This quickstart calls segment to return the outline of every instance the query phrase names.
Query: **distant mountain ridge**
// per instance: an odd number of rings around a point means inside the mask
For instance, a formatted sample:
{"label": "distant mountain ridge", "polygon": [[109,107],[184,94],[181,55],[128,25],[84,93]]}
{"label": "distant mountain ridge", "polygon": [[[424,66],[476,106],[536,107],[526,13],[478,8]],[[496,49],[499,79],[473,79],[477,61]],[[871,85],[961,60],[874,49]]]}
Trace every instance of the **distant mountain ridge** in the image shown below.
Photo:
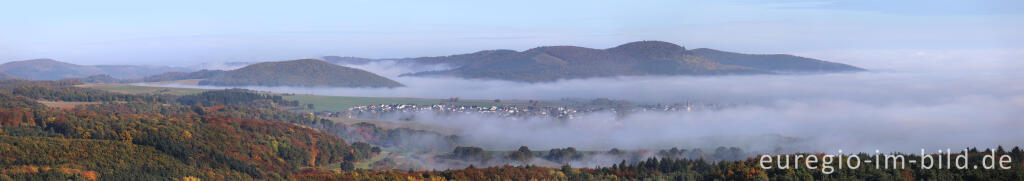
{"label": "distant mountain ridge", "polygon": [[766,55],[745,54],[715,50],[705,48],[690,50],[672,43],[660,41],[637,41],[606,49],[597,49],[573,46],[549,46],[539,47],[520,52],[509,50],[500,50],[482,51],[474,53],[439,57],[427,57],[404,59],[417,63],[444,63],[457,67],[450,70],[408,73],[402,76],[452,76],[466,78],[496,79],[529,82],[544,82],[565,79],[618,76],[669,75],[723,75],[746,74],[809,73],[864,71],[864,69],[848,65],[808,58],[782,54]]}
{"label": "distant mountain ridge", "polygon": [[80,65],[57,61],[52,59],[32,59],[30,60],[16,61],[5,63],[0,66],[0,72],[7,74],[7,75],[23,79],[34,80],[56,80],[78,78],[84,78],[95,75],[108,75],[115,78],[124,79],[135,79],[166,72],[179,71],[188,71],[190,69],[161,66],[116,65]]}
{"label": "distant mountain ridge", "polygon": [[375,61],[392,60],[400,63],[421,64],[445,64],[454,68],[448,70],[405,73],[401,76],[451,76],[465,78],[496,79],[529,82],[544,82],[565,79],[618,76],[669,75],[727,75],[848,72],[864,71],[865,69],[849,65],[809,58],[782,54],[746,54],[703,48],[688,50],[684,46],[662,41],[636,41],[605,49],[597,49],[574,46],[543,46],[519,52],[505,49],[479,51],[472,53],[443,56],[390,59],[372,59],[353,57],[328,56],[322,58],[333,63],[345,65],[361,65]]}
{"label": "distant mountain ridge", "polygon": [[[56,80],[67,79],[94,82],[122,83],[142,81],[151,82],[193,79],[208,79],[200,82],[206,85],[317,86],[370,87],[395,87],[401,84],[375,74],[361,70],[337,65],[363,65],[378,61],[393,61],[400,64],[421,65],[446,65],[453,68],[446,70],[404,73],[400,76],[449,76],[476,79],[494,79],[527,82],[547,82],[562,79],[621,76],[666,75],[726,75],[847,72],[864,71],[864,69],[849,65],[810,58],[781,54],[746,54],[703,48],[689,50],[682,46],[664,41],[636,41],[605,49],[598,49],[574,46],[544,46],[521,51],[503,49],[478,51],[472,53],[443,56],[390,59],[374,59],[354,57],[326,56],[321,60],[304,59],[296,63],[274,62],[252,63],[248,62],[204,63],[201,67],[221,68],[244,67],[229,71],[205,69],[194,73],[191,69],[161,66],[113,65],[77,65],[49,59],[38,59],[10,62],[0,65],[0,73],[6,74],[8,78],[16,78],[32,80]],[[284,67],[277,70],[272,67]],[[283,71],[289,69],[301,71]],[[301,76],[319,76],[304,78]]]}
{"label": "distant mountain ridge", "polygon": [[291,61],[269,62],[258,63],[234,70],[226,71],[199,82],[200,85],[235,86],[289,86],[312,87],[320,86],[331,87],[400,87],[404,85],[387,78],[362,70],[338,65],[320,60],[310,59],[301,59]]}
{"label": "distant mountain ridge", "polygon": [[87,77],[92,75],[103,74],[102,70],[96,67],[77,65],[58,61],[50,59],[33,59],[31,60],[16,61],[5,63],[0,66],[0,72],[23,79],[36,80],[57,80],[69,78]]}
{"label": "distant mountain ridge", "polygon": [[[408,75],[449,75],[467,78],[499,79],[530,82],[541,82],[565,79],[618,76],[625,75],[669,75],[688,74],[697,75],[761,73],[760,71],[740,67],[723,65],[698,57],[682,54],[682,47],[677,46],[661,47],[647,43],[633,43],[606,50],[588,48],[572,46],[557,46],[539,47],[502,57],[477,61],[455,69],[444,71],[417,73]],[[627,52],[632,50],[643,49],[647,47],[655,47],[654,51],[636,52]]]}
{"label": "distant mountain ridge", "polygon": [[105,74],[100,74],[98,75],[94,75],[82,78],[72,78],[64,79],[62,80],[67,80],[76,81],[80,83],[133,83],[138,81],[134,79],[126,79],[128,80],[114,78],[109,75]]}
{"label": "distant mountain ridge", "polygon": [[177,67],[161,66],[139,65],[95,65],[94,67],[101,69],[105,74],[115,78],[124,79],[138,79],[149,76],[167,72],[186,71],[192,71],[192,69],[186,68]]}

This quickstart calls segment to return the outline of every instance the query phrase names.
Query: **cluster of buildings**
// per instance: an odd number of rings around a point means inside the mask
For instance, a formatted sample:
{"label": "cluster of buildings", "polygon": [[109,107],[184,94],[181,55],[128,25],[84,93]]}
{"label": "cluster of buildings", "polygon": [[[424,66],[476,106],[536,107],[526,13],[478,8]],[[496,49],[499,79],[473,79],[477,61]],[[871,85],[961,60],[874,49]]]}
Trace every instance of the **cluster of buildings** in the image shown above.
{"label": "cluster of buildings", "polygon": [[561,119],[573,119],[573,115],[578,111],[565,107],[538,106],[526,105],[505,105],[483,106],[458,105],[446,104],[425,105],[407,104],[382,104],[378,105],[358,106],[350,108],[345,112],[337,113],[321,113],[320,116],[328,115],[333,116],[362,119],[404,119],[403,115],[408,116],[418,112],[432,112],[441,115],[470,114],[485,114],[494,115],[500,117],[513,117],[520,118],[542,116],[546,116]]}
{"label": "cluster of buildings", "polygon": [[684,111],[688,112],[702,110],[717,110],[726,107],[715,104],[692,103],[677,104],[638,105],[620,104],[611,105],[605,104],[579,104],[557,105],[541,105],[537,104],[525,105],[508,104],[504,105],[465,105],[443,104],[426,105],[408,104],[387,104],[358,106],[350,108],[343,112],[318,112],[316,116],[339,117],[358,119],[394,120],[413,119],[414,113],[427,112],[432,112],[438,115],[474,114],[483,114],[506,118],[519,118],[548,117],[561,120],[571,120],[587,113],[607,111],[614,113],[618,116],[625,116],[632,113],[641,112],[667,112]]}

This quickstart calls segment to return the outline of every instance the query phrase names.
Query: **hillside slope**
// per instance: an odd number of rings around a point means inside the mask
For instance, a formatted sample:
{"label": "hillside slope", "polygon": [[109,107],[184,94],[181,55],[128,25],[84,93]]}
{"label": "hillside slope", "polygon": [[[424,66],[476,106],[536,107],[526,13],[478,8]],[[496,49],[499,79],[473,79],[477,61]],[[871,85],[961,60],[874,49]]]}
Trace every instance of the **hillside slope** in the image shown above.
{"label": "hillside slope", "polygon": [[117,65],[80,65],[63,62],[50,59],[34,59],[30,60],[16,61],[5,63],[0,66],[0,73],[4,73],[10,76],[30,80],[55,80],[77,78],[83,78],[95,75],[105,74],[117,79],[136,79],[165,72],[180,71],[188,71],[188,69],[162,66]]}
{"label": "hillside slope", "polygon": [[309,59],[275,62],[267,62],[250,65],[236,70],[226,71],[203,81],[198,82],[202,85],[239,86],[291,86],[312,87],[316,86],[333,87],[399,87],[404,85],[389,79],[363,70],[341,66],[319,60]]}
{"label": "hillside slope", "polygon": [[[179,180],[190,177],[213,180],[283,180],[306,169],[332,165],[352,165],[357,161],[369,158],[372,151],[370,146],[364,143],[349,144],[344,140],[301,124],[311,124],[327,121],[304,117],[300,114],[276,109],[267,109],[248,106],[285,103],[279,96],[265,96],[249,92],[233,90],[210,94],[179,97],[197,102],[191,106],[182,105],[167,95],[127,95],[71,86],[67,81],[39,81],[8,80],[0,82],[0,123],[0,165],[0,180],[64,180],[71,179],[128,180]],[[80,105],[72,108],[49,108],[34,100],[89,101],[103,101],[101,104]],[[229,102],[233,105],[217,105]]]}
{"label": "hillside slope", "polygon": [[58,61],[50,59],[31,59],[33,60],[14,61],[0,65],[0,72],[19,78],[33,80],[58,80],[68,78],[86,77],[91,75],[104,74],[103,70],[95,67],[78,65]]}
{"label": "hillside slope", "polygon": [[833,72],[856,71],[864,71],[865,69],[844,64],[825,61],[809,58],[783,54],[769,54],[765,55],[736,53],[704,48],[689,50],[687,53],[693,55],[707,58],[722,64],[748,67],[752,68],[782,72]]}

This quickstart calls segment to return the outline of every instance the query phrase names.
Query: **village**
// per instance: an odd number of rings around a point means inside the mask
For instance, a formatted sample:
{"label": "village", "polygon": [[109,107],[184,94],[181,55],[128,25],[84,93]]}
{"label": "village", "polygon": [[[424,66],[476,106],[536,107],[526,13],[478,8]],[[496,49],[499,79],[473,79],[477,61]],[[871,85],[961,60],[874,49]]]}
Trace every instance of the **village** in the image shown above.
{"label": "village", "polygon": [[408,104],[390,104],[368,105],[351,107],[346,112],[322,111],[315,114],[319,117],[341,117],[355,119],[394,120],[412,120],[416,113],[429,112],[444,116],[475,114],[505,118],[517,119],[540,118],[549,118],[557,120],[572,120],[589,113],[604,112],[612,113],[618,117],[624,117],[632,113],[641,112],[688,112],[712,110],[719,110],[733,105],[727,105],[697,102],[693,102],[669,104],[643,104],[635,105],[625,102],[606,101],[606,99],[598,99],[584,103],[576,102],[562,105],[540,104],[528,104],[524,105],[516,104],[490,105],[457,105],[444,102],[430,105]]}

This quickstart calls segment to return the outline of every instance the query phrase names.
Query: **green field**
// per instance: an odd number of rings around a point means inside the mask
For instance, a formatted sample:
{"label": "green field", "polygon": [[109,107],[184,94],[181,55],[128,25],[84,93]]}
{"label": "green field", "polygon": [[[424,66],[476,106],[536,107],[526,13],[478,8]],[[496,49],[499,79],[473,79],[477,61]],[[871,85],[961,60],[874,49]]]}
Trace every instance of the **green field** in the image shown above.
{"label": "green field", "polygon": [[359,162],[353,166],[358,169],[371,169],[371,165],[386,158],[390,153],[386,151],[381,151],[383,152],[379,153],[370,159]]}
{"label": "green field", "polygon": [[[369,159],[357,162],[358,163],[354,164],[354,168],[359,169],[368,170],[372,169],[371,165],[384,159],[388,157],[391,153],[386,151],[382,151],[382,152]],[[318,167],[316,168],[323,169],[341,171],[341,165],[340,163],[338,164],[334,164],[326,165]]]}
{"label": "green field", "polygon": [[182,95],[195,94],[210,90],[208,89],[180,88],[160,87],[139,86],[135,85],[121,84],[85,84],[83,85],[78,85],[78,87],[91,88],[103,90],[120,93],[131,94],[161,94]]}
{"label": "green field", "polygon": [[[274,93],[281,95],[287,100],[293,100],[298,101],[302,104],[313,104],[316,111],[335,111],[340,112],[356,106],[388,104],[409,104],[430,105],[442,103],[440,99],[409,98],[387,97],[364,97],[342,96],[330,96],[299,94],[284,94]],[[161,94],[182,95],[195,94],[210,90],[210,89],[183,88],[163,87],[156,87],[121,84],[85,84],[78,87],[92,88],[114,92],[130,94]],[[527,104],[527,101],[515,100],[510,100],[498,102],[491,100],[459,100],[461,101],[448,104],[471,106],[487,106],[517,104]]]}

